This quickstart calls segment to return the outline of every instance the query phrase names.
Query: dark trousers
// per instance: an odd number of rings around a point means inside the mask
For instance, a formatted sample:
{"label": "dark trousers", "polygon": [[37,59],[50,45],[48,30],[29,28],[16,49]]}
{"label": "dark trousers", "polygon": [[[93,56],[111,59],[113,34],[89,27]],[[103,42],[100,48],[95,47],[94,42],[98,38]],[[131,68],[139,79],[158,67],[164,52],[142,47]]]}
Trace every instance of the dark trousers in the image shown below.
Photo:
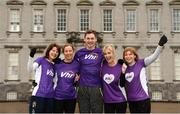
{"label": "dark trousers", "polygon": [[126,113],[127,103],[128,102],[123,102],[121,103],[104,103],[104,112],[107,113],[118,113],[125,114]]}
{"label": "dark trousers", "polygon": [[53,113],[53,99],[51,98],[46,98],[34,96],[31,96],[29,106],[29,113]]}
{"label": "dark trousers", "polygon": [[55,99],[54,102],[54,113],[64,113],[62,112],[69,113],[74,113],[75,111],[76,103],[76,99],[63,100],[59,100]]}
{"label": "dark trousers", "polygon": [[129,103],[130,113],[141,113],[150,114],[151,110],[151,106],[150,99],[145,99],[147,100],[135,101],[130,101]]}
{"label": "dark trousers", "polygon": [[80,86],[78,90],[78,100],[80,113],[102,113],[103,111],[103,101],[101,91],[99,87],[82,87]]}

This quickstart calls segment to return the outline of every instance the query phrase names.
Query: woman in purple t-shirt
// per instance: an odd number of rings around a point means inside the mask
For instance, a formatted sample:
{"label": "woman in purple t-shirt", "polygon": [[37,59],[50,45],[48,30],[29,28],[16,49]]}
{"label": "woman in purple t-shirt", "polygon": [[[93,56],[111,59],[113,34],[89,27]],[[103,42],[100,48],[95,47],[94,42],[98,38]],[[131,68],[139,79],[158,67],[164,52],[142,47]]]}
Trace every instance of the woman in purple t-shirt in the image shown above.
{"label": "woman in purple t-shirt", "polygon": [[121,81],[120,76],[123,73],[125,73],[125,69],[122,69],[125,67],[121,67],[124,65],[118,64],[118,63],[115,57],[115,48],[111,45],[107,45],[103,48],[103,52],[105,59],[103,63],[101,72],[102,78],[103,90],[104,108],[104,112],[107,113],[126,113],[126,109],[127,105],[125,89],[123,86],[122,88],[120,83],[119,85],[120,79]]}
{"label": "woman in purple t-shirt", "polygon": [[53,89],[54,84],[53,79],[55,74],[54,69],[54,61],[57,60],[60,54],[60,46],[54,43],[53,43],[48,46],[44,56],[40,57],[38,57],[33,63],[33,59],[35,52],[36,54],[36,50],[35,48],[31,49],[30,56],[28,62],[28,68],[29,72],[34,71],[35,79],[34,83],[34,87],[30,101],[29,109],[29,113],[52,113],[53,111],[53,106],[54,88]]}
{"label": "woman in purple t-shirt", "polygon": [[124,52],[123,53],[123,58],[128,66],[125,73],[125,83],[127,94],[127,99],[129,104],[129,108],[131,113],[150,113],[151,111],[150,97],[149,96],[147,82],[145,68],[156,60],[160,54],[163,48],[163,46],[167,41],[167,37],[163,35],[160,40],[158,45],[154,53],[151,55],[143,59],[139,59],[136,51],[134,48],[130,47],[125,48]]}
{"label": "woman in purple t-shirt", "polygon": [[79,76],[77,75],[79,71],[79,64],[74,58],[73,60],[74,54],[74,47],[70,44],[65,44],[63,48],[64,59],[59,63],[55,64],[55,70],[57,75],[55,77],[55,91],[54,100],[55,98],[54,105],[54,112],[57,113],[64,113],[62,112],[69,113],[73,113],[75,112],[76,102],[77,95],[76,88],[74,85],[74,83],[78,80]]}

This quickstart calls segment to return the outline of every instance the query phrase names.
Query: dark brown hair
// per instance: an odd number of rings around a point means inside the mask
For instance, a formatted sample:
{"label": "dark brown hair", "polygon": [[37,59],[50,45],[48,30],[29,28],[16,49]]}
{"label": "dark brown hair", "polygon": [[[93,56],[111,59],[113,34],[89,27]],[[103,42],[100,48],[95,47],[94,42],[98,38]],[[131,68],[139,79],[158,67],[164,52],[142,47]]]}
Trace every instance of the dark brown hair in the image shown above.
{"label": "dark brown hair", "polygon": [[87,30],[84,35],[84,39],[85,38],[87,34],[94,34],[95,38],[97,38],[97,35],[95,30]]}
{"label": "dark brown hair", "polygon": [[45,58],[49,58],[49,53],[51,49],[52,51],[52,48],[56,47],[58,51],[58,55],[57,58],[59,58],[61,51],[61,49],[59,45],[55,43],[51,43],[47,48],[45,54],[44,58],[45,56]]}

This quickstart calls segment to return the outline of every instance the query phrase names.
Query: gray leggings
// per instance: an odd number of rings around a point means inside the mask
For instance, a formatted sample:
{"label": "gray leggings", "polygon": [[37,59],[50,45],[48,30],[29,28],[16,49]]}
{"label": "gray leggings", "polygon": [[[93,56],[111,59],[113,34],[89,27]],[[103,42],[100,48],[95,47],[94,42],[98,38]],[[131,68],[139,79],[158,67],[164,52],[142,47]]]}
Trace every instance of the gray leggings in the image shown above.
{"label": "gray leggings", "polygon": [[80,113],[102,113],[103,111],[103,100],[101,90],[99,87],[84,87],[80,86],[78,90],[78,101]]}

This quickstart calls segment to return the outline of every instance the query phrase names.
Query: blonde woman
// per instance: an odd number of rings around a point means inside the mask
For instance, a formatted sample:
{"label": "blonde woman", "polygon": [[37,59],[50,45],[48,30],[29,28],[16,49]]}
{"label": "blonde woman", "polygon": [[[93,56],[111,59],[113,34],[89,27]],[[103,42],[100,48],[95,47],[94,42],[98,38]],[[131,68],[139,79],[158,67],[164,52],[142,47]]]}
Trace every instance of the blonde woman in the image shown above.
{"label": "blonde woman", "polygon": [[122,80],[120,78],[123,73],[125,73],[125,71],[124,67],[121,67],[124,65],[119,64],[115,57],[115,49],[113,45],[105,45],[103,49],[103,53],[105,60],[103,63],[101,72],[102,76],[103,91],[104,107],[104,112],[107,113],[126,113],[127,102],[126,99],[126,95],[124,87],[120,87],[119,82],[121,83]]}

